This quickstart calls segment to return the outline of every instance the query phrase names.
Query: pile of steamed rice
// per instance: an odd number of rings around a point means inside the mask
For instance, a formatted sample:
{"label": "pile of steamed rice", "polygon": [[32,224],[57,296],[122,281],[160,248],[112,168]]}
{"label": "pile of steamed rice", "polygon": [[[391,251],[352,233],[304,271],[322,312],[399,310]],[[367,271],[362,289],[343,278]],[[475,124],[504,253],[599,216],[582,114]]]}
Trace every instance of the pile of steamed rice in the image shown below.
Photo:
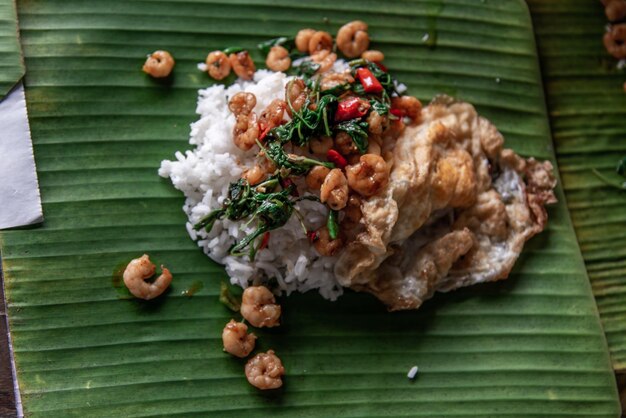
{"label": "pile of steamed rice", "polygon": [[[196,231],[192,228],[201,218],[216,208],[220,208],[226,197],[230,183],[237,181],[245,169],[255,166],[257,150],[242,151],[233,144],[233,130],[235,118],[228,108],[228,100],[235,94],[241,91],[251,92],[257,97],[257,104],[254,110],[258,115],[274,98],[284,99],[285,86],[290,78],[283,73],[260,70],[255,73],[253,81],[239,81],[228,87],[217,85],[199,91],[197,111],[201,118],[191,125],[190,143],[197,148],[183,152],[176,152],[174,161],[163,160],[158,175],[170,178],[174,186],[185,194],[186,198],[183,208],[188,217],[186,225],[189,235],[210,258],[224,265],[231,283],[245,288],[249,285],[275,281],[280,289],[288,294],[295,290],[303,292],[316,288],[323,297],[334,300],[342,293],[342,288],[335,280],[333,272],[336,257],[320,257],[310,243],[298,219],[295,215],[282,227],[272,231],[268,247],[257,253],[254,262],[246,256],[240,257],[229,255],[229,249],[235,241],[243,238],[255,229],[256,222],[244,227],[245,221],[235,222],[226,219],[216,222],[211,232]],[[317,229],[326,222],[327,208],[319,202],[303,200],[296,205],[309,229]]]}

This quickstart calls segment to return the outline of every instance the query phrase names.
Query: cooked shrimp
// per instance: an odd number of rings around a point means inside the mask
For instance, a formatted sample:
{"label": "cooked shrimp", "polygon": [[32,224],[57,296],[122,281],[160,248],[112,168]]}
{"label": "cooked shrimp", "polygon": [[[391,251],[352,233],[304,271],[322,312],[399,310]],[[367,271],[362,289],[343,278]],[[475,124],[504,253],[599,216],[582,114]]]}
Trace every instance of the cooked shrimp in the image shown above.
{"label": "cooked shrimp", "polygon": [[366,51],[369,45],[369,36],[367,32],[368,26],[366,23],[357,20],[348,23],[342,26],[338,31],[336,40],[337,46],[346,57],[353,58],[360,56],[365,51]]}
{"label": "cooked shrimp", "polygon": [[128,264],[123,274],[123,279],[124,283],[130,292],[136,297],[141,299],[150,300],[159,296],[168,288],[172,280],[172,276],[169,270],[161,265],[162,273],[152,283],[145,281],[155,274],[155,266],[150,260],[148,255],[144,254],[142,257],[134,259]]}
{"label": "cooked shrimp", "polygon": [[241,114],[237,116],[235,125],[233,131],[233,141],[237,147],[245,151],[250,150],[256,143],[256,141],[259,136],[259,129],[255,112],[248,115]]}
{"label": "cooked shrimp", "polygon": [[317,31],[310,37],[308,45],[308,51],[311,56],[318,52],[324,50],[331,51],[333,46],[333,41],[332,37],[328,32],[322,31]]}
{"label": "cooked shrimp", "polygon": [[304,53],[308,52],[309,48],[309,42],[311,38],[316,32],[314,29],[307,28],[305,29],[301,29],[297,34],[295,38],[295,43],[297,50]]}
{"label": "cooked shrimp", "polygon": [[320,65],[319,70],[318,68],[317,73],[322,73],[326,72],[330,70],[337,59],[337,55],[329,50],[322,50],[311,55],[311,60],[316,63]]}
{"label": "cooked shrimp", "polygon": [[163,78],[169,76],[171,72],[175,65],[175,61],[169,52],[161,50],[157,50],[148,56],[142,68],[144,72],[155,78]]}
{"label": "cooked shrimp", "polygon": [[333,138],[326,136],[322,136],[318,138],[313,138],[309,140],[309,147],[311,152],[317,155],[326,156],[328,152],[333,146]]}
{"label": "cooked shrimp", "polygon": [[385,116],[381,116],[376,110],[372,110],[369,114],[366,120],[368,124],[368,131],[373,134],[379,135],[387,128],[388,124],[388,118]]}
{"label": "cooked shrimp", "polygon": [[301,78],[295,78],[288,82],[285,88],[285,97],[288,104],[287,109],[288,114],[292,117],[292,111],[299,112],[302,107],[305,103],[307,98],[307,90],[306,86],[304,82]]}
{"label": "cooked shrimp", "polygon": [[276,389],[282,386],[282,377],[285,373],[285,371],[281,361],[275,354],[274,350],[268,350],[267,353],[259,353],[248,361],[245,367],[246,378],[251,385],[261,390]]}
{"label": "cooked shrimp", "polygon": [[389,169],[385,161],[381,156],[372,154],[365,154],[360,156],[359,163],[354,165],[350,165],[346,167],[346,174],[349,187],[361,195],[367,197],[374,195],[387,185],[389,178]]}
{"label": "cooked shrimp", "polygon": [[343,240],[339,237],[334,240],[330,238],[330,235],[327,227],[325,226],[316,231],[314,242],[314,247],[319,254],[323,256],[333,256],[342,248],[343,244]]}
{"label": "cooked shrimp", "polygon": [[242,178],[246,179],[250,185],[255,185],[261,182],[265,179],[267,173],[266,169],[257,164],[253,167],[247,170],[242,174]]}
{"label": "cooked shrimp", "polygon": [[213,78],[217,80],[222,80],[230,74],[231,70],[231,65],[227,55],[221,51],[212,51],[207,57],[205,62],[207,67],[208,74]]}
{"label": "cooked shrimp", "polygon": [[422,108],[422,104],[417,98],[410,96],[403,96],[399,97],[393,97],[391,103],[393,108],[399,109],[403,115],[408,117],[415,122],[420,116]]}
{"label": "cooked shrimp", "polygon": [[312,168],[307,175],[305,179],[306,183],[310,190],[314,191],[318,191],[322,185],[326,177],[331,170],[327,167],[318,165]]}
{"label": "cooked shrimp", "polygon": [[273,128],[282,124],[284,116],[285,111],[287,107],[287,103],[283,100],[278,99],[274,99],[268,106],[261,114],[259,118],[259,124],[262,130],[265,131]]}
{"label": "cooked shrimp", "polygon": [[381,51],[375,50],[366,50],[368,51],[364,51],[361,55],[361,58],[370,61],[378,63],[382,62],[384,59],[384,55]]}
{"label": "cooked shrimp", "polygon": [[345,215],[345,219],[355,223],[359,221],[362,217],[361,206],[361,200],[356,194],[351,194],[348,200],[348,202],[344,210]]}
{"label": "cooked shrimp", "polygon": [[358,148],[357,148],[349,134],[341,130],[335,137],[335,147],[340,154],[347,156],[350,154],[358,152]]}
{"label": "cooked shrimp", "polygon": [[229,59],[231,66],[233,70],[237,75],[239,77],[244,80],[251,80],[256,70],[254,63],[252,59],[247,51],[242,51],[238,53],[234,53],[229,55]]}
{"label": "cooked shrimp", "polygon": [[289,55],[289,51],[285,48],[281,46],[273,46],[268,54],[266,58],[266,66],[273,71],[286,71],[290,68],[291,64],[291,59]]}
{"label": "cooked shrimp", "polygon": [[607,51],[614,57],[618,59],[622,59],[626,58],[626,23],[612,25],[609,31],[605,33],[603,39],[604,45]]}
{"label": "cooked shrimp", "polygon": [[320,199],[322,203],[326,203],[332,210],[341,210],[346,206],[348,198],[348,192],[349,192],[347,180],[341,169],[336,168],[331,170],[326,176],[320,188]]}
{"label": "cooked shrimp", "polygon": [[244,115],[248,115],[251,113],[257,102],[255,94],[244,92],[239,92],[232,97],[229,101],[228,105],[229,109],[235,116]]}
{"label": "cooked shrimp", "polygon": [[281,313],[281,307],[276,302],[274,295],[264,286],[250,286],[244,290],[242,297],[242,302],[240,311],[243,317],[255,327],[271,327],[278,326]]}
{"label": "cooked shrimp", "polygon": [[244,358],[250,354],[254,348],[257,337],[253,333],[247,334],[248,328],[244,323],[236,321],[232,319],[227,323],[223,330],[222,335],[223,346],[225,351],[237,357]]}
{"label": "cooked shrimp", "polygon": [[321,91],[329,90],[334,88],[340,85],[353,83],[354,79],[349,70],[341,73],[335,72],[330,72],[323,74],[321,78],[320,87]]}
{"label": "cooked shrimp", "polygon": [[367,153],[368,154],[381,155],[382,151],[381,146],[378,142],[374,140],[370,140],[368,144]]}
{"label": "cooked shrimp", "polygon": [[626,15],[626,2],[623,0],[604,0],[603,3],[605,6],[605,13],[609,21],[613,22],[623,20]]}

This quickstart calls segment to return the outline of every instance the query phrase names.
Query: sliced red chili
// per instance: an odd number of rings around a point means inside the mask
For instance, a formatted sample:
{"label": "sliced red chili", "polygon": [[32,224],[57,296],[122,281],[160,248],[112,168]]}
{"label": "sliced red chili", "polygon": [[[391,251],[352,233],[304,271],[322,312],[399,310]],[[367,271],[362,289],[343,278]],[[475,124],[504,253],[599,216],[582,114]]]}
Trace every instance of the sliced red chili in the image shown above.
{"label": "sliced red chili", "polygon": [[370,105],[368,101],[361,99],[357,97],[350,97],[350,98],[343,100],[338,103],[337,111],[335,113],[335,121],[342,121],[360,118],[366,115],[370,107]]}
{"label": "sliced red chili", "polygon": [[389,110],[390,114],[391,114],[399,118],[403,117],[404,116],[404,112],[400,109],[396,108],[392,108]]}
{"label": "sliced red chili", "polygon": [[330,149],[327,153],[327,159],[333,163],[334,163],[336,167],[341,169],[345,168],[347,164],[347,160],[337,151],[333,149]]}
{"label": "sliced red chili", "polygon": [[[294,185],[296,185],[295,184],[292,179],[288,178],[282,178],[278,181],[283,189],[286,189]],[[295,186],[292,190],[291,195],[295,196],[299,196],[298,190]]]}
{"label": "sliced red chili", "polygon": [[374,62],[375,65],[379,67],[382,71],[387,72],[388,72],[388,70],[386,66],[379,62]]}
{"label": "sliced red chili", "polygon": [[368,68],[362,67],[356,70],[357,78],[362,85],[366,93],[379,93],[383,91],[383,87],[380,83]]}
{"label": "sliced red chili", "polygon": [[307,236],[310,242],[313,243],[319,240],[319,232],[317,231],[309,231],[308,233],[307,231]]}
{"label": "sliced red chili", "polygon": [[259,250],[261,250],[267,247],[269,243],[270,237],[270,233],[269,231],[264,233],[261,243],[259,247]]}

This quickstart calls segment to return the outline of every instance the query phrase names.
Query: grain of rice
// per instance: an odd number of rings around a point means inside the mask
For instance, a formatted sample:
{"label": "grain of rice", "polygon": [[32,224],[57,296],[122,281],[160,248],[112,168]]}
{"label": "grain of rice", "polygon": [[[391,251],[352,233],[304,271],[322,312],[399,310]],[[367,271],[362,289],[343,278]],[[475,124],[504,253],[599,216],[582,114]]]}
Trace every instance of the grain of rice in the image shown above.
{"label": "grain of rice", "polygon": [[409,371],[407,374],[407,377],[412,380],[413,379],[415,378],[418,372],[418,366],[413,366]]}

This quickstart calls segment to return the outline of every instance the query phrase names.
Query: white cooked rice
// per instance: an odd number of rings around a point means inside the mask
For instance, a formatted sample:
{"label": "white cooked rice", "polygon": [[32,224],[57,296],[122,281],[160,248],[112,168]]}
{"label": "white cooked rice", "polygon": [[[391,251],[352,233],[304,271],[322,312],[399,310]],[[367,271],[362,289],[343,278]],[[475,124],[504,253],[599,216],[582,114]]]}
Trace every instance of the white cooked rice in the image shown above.
{"label": "white cooked rice", "polygon": [[[284,88],[290,78],[283,74],[260,69],[249,82],[239,80],[231,86],[216,85],[199,91],[197,111],[201,119],[191,124],[190,143],[196,149],[175,153],[175,161],[163,160],[158,175],[170,178],[174,186],[183,192],[186,198],[183,208],[188,217],[186,228],[190,236],[209,257],[224,266],[232,284],[244,287],[274,279],[280,289],[288,294],[295,290],[302,292],[317,289],[323,297],[334,300],[342,293],[342,289],[335,279],[333,273],[336,257],[320,257],[309,242],[295,214],[286,225],[272,232],[268,247],[258,252],[253,263],[246,257],[235,257],[227,254],[231,244],[255,230],[254,225],[242,228],[243,222],[234,222],[226,219],[216,222],[211,232],[193,231],[193,225],[212,210],[220,207],[227,195],[229,184],[238,180],[245,169],[255,165],[255,150],[244,152],[234,145],[232,135],[235,119],[227,106],[229,98],[238,92],[245,91],[255,94],[257,102],[254,112],[260,113],[273,99],[284,98]],[[309,229],[321,227],[324,223],[328,214],[325,206],[316,202],[304,200],[298,203],[296,207],[302,214]],[[345,66],[345,62],[336,64],[338,70]]]}

